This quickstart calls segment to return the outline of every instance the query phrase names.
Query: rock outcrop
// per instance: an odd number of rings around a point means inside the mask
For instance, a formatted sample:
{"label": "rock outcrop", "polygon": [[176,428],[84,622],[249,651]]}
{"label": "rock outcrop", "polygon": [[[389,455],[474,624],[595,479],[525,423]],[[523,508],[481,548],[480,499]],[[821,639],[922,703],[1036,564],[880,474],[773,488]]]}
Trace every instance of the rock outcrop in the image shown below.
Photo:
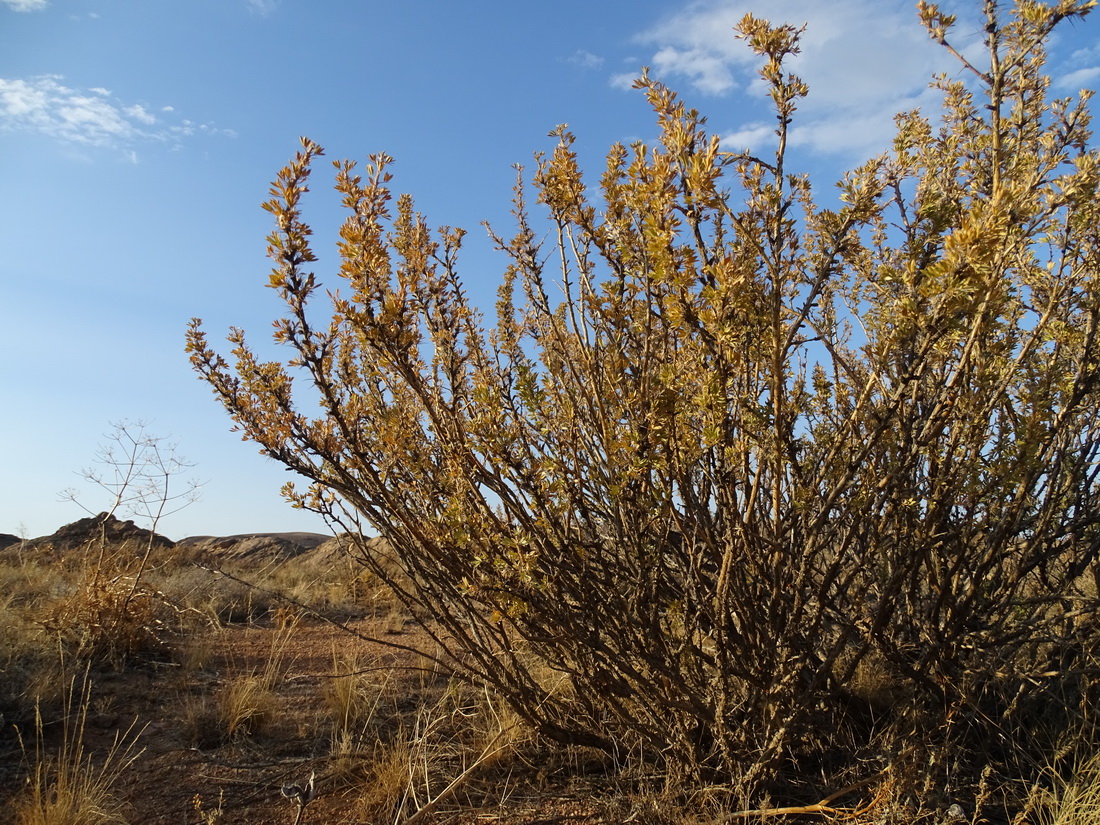
{"label": "rock outcrop", "polygon": [[123,521],[106,512],[96,516],[92,516],[75,521],[60,528],[53,534],[28,540],[23,548],[34,550],[51,550],[59,553],[96,545],[105,538],[108,544],[130,543],[137,547],[146,547],[151,543],[154,548],[166,549],[174,547],[175,543],[164,536],[138,526],[131,520]]}

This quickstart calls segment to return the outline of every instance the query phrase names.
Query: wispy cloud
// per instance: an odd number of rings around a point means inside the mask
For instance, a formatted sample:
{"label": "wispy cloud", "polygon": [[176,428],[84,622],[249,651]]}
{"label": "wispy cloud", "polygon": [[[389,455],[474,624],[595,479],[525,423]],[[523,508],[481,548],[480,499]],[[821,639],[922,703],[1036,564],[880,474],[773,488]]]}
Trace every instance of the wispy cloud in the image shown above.
{"label": "wispy cloud", "polygon": [[[800,75],[810,86],[810,96],[801,102],[791,143],[813,151],[851,155],[862,154],[866,147],[886,147],[893,133],[893,113],[932,99],[927,87],[932,74],[938,71],[956,72],[958,64],[929,39],[910,4],[885,4],[878,0],[770,0],[764,12],[758,0],[696,0],[635,37],[636,43],[651,49],[647,61],[654,75],[679,88],[710,96],[746,95],[750,101],[762,101],[767,91],[756,73],[762,62],[732,30],[746,13],[753,12],[773,22],[807,27],[801,38],[801,53],[788,61],[787,69]],[[733,149],[756,147],[773,139],[774,125],[766,125],[762,110],[749,111],[749,120],[732,128],[724,140]],[[966,54],[982,44],[980,28],[961,19],[956,29],[955,46]],[[627,88],[637,72],[612,76],[611,85]]]}
{"label": "wispy cloud", "polygon": [[582,49],[579,49],[566,59],[568,63],[583,69],[599,69],[604,64],[604,59],[601,57]]}
{"label": "wispy cloud", "polygon": [[639,72],[635,71],[633,72],[627,72],[617,73],[611,76],[609,80],[609,84],[612,88],[616,88],[624,91],[632,89],[634,81],[638,78]]}
{"label": "wispy cloud", "polygon": [[721,136],[720,140],[724,149],[734,152],[749,150],[759,151],[763,147],[771,146],[775,141],[775,126],[756,122],[751,122],[732,132]]}
{"label": "wispy cloud", "polygon": [[157,114],[141,104],[128,104],[119,100],[106,88],[96,87],[80,90],[66,86],[59,75],[47,75],[24,79],[0,79],[0,130],[39,133],[63,142],[91,147],[116,148],[133,157],[134,146],[143,143],[159,143],[178,148],[188,136],[203,133],[235,137],[233,131],[174,117],[172,106],[162,106]]}
{"label": "wispy cloud", "polygon": [[1100,65],[1078,69],[1057,77],[1054,81],[1056,88],[1066,91],[1078,91],[1084,88],[1091,88],[1095,87],[1100,76]]}
{"label": "wispy cloud", "polygon": [[1052,84],[1055,88],[1063,92],[1075,93],[1084,88],[1090,88],[1095,89],[1100,78],[1100,44],[1095,46],[1074,50],[1053,75]]}
{"label": "wispy cloud", "polygon": [[653,57],[653,66],[659,75],[687,77],[696,89],[707,94],[720,95],[738,86],[733,70],[727,58],[722,54],[704,47],[667,45],[658,50]]}
{"label": "wispy cloud", "polygon": [[18,12],[31,12],[44,10],[48,5],[48,0],[0,0],[11,9]]}
{"label": "wispy cloud", "polygon": [[249,11],[260,16],[266,16],[270,14],[277,8],[279,0],[247,0],[247,4]]}

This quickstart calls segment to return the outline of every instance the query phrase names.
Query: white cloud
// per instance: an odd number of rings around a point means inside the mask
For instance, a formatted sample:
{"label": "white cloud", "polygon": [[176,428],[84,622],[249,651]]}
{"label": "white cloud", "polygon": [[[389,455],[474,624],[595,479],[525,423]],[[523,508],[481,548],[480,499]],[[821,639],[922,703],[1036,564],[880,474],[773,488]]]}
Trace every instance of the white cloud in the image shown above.
{"label": "white cloud", "polygon": [[639,76],[640,72],[626,72],[612,75],[609,81],[609,85],[613,88],[624,90],[632,90],[634,82]]}
{"label": "white cloud", "polygon": [[776,141],[775,126],[758,123],[749,123],[734,132],[719,137],[723,151],[737,152],[749,150],[758,151],[762,148],[773,145]]}
{"label": "white cloud", "polygon": [[1071,55],[1069,59],[1073,62],[1093,62],[1100,58],[1100,44],[1087,48],[1076,49]]}
{"label": "white cloud", "polygon": [[[0,79],[0,131],[18,131],[39,133],[63,142],[93,147],[106,147],[129,151],[127,157],[136,158],[131,146],[141,142],[162,143],[177,146],[181,140],[195,132],[195,125],[188,121],[176,123],[162,121],[141,104],[125,104],[114,98],[107,89],[96,87],[83,91],[66,86],[59,75],[46,75],[25,79]],[[203,131],[209,134],[236,136],[230,131],[202,124]],[[173,107],[162,107],[160,112],[171,112]]]}
{"label": "white cloud", "polygon": [[[807,25],[800,42],[802,53],[788,60],[788,69],[801,75],[811,86],[811,95],[827,102],[872,97],[879,100],[896,95],[899,85],[911,90],[914,84],[925,85],[933,70],[951,66],[942,49],[931,42],[909,4],[884,4],[877,0],[833,0],[827,4],[812,0],[772,0],[767,6],[766,17],[775,24]],[[746,13],[759,12],[760,4],[749,0],[698,0],[637,37],[639,42],[657,47],[652,58],[653,68],[671,79],[685,78],[699,91],[717,95],[754,82],[761,61],[732,30]],[[958,47],[969,48],[973,39],[962,22],[957,26]]]}
{"label": "white cloud", "polygon": [[664,46],[657,51],[653,58],[653,68],[657,76],[685,76],[689,78],[696,89],[704,93],[718,95],[735,88],[737,84],[728,62],[722,55],[701,47],[679,48],[675,46]]}
{"label": "white cloud", "polygon": [[1,0],[11,9],[18,12],[31,12],[44,10],[48,5],[48,0]]}
{"label": "white cloud", "polygon": [[147,111],[141,105],[137,104],[123,109],[123,112],[129,117],[145,125],[154,125],[157,121],[156,117]]}
{"label": "white cloud", "polygon": [[1093,66],[1075,70],[1054,79],[1053,84],[1056,88],[1068,91],[1075,92],[1095,86],[1095,82],[1100,76],[1100,66]]}
{"label": "white cloud", "polygon": [[[801,53],[788,59],[784,68],[802,77],[810,87],[809,97],[799,102],[790,142],[816,152],[863,154],[865,147],[887,147],[893,132],[893,113],[935,99],[928,91],[929,80],[935,72],[959,73],[959,64],[927,36],[911,3],[883,3],[879,0],[768,0],[695,0],[634,38],[638,44],[652,48],[647,60],[653,74],[675,88],[710,96],[747,95],[752,103],[742,115],[748,122],[732,126],[722,140],[732,151],[774,143],[774,123],[759,106],[768,93],[757,73],[763,61],[734,33],[734,27],[750,11],[773,22],[806,27],[800,39]],[[965,18],[968,9],[962,7],[952,44],[966,55],[982,48],[981,27]],[[611,86],[629,88],[629,74],[612,77]],[[953,1],[944,1],[945,10],[955,11]],[[712,113],[712,126],[723,128]]]}
{"label": "white cloud", "polygon": [[1075,93],[1085,88],[1095,89],[1097,80],[1100,76],[1100,43],[1089,47],[1075,49],[1052,73],[1052,85],[1057,89],[1066,93]]}

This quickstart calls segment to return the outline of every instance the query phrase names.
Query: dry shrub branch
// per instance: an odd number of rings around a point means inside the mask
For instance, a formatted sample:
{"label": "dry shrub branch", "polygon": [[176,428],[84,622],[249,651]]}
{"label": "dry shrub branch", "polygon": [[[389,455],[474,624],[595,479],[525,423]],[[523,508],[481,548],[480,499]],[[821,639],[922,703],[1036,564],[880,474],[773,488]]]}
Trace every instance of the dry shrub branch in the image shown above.
{"label": "dry shrub branch", "polygon": [[[788,128],[807,86],[783,67],[799,47],[799,29],[745,16],[736,32],[760,57],[779,121],[774,155],[726,153],[701,116],[646,73],[637,82],[659,119],[659,143],[612,147],[598,181],[582,174],[567,128],[555,129],[556,145],[515,188],[515,235],[493,236],[508,262],[491,328],[468,299],[456,266],[464,232],[446,227],[433,232],[407,195],[392,203],[389,156],[333,164],[347,216],[340,232],[340,287],[322,292],[301,204],[320,147],[308,140],[271,187],[270,284],[287,303],[274,338],[294,353],[286,363],[263,361],[234,329],[230,362],[211,348],[197,319],[187,337],[192,361],[248,440],[313,484],[285,495],[357,535],[373,527],[388,543],[363,544],[363,560],[431,630],[457,672],[492,685],[526,722],[554,740],[593,747],[698,780],[736,779],[748,793],[823,764],[857,780],[889,766],[938,788],[955,781],[961,753],[975,777],[1029,772],[1078,721],[1095,677],[1100,490],[1098,154],[1090,145],[1088,95],[1051,99],[1043,49],[1058,22],[1087,14],[1093,2],[983,4],[989,64],[934,81],[944,96],[938,123],[915,111],[898,114],[894,148],[844,176],[835,205],[822,207],[808,177],[790,171]],[[952,17],[922,1],[919,15],[933,38],[951,50]],[[307,381],[320,409],[295,394],[294,378]],[[536,229],[529,192],[550,229]]]}

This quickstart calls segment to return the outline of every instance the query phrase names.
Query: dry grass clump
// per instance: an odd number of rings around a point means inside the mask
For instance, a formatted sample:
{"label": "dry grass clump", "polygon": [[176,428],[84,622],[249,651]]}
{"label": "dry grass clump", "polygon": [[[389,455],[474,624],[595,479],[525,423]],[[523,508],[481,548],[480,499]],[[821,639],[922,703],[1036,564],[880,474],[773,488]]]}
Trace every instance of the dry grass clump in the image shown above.
{"label": "dry grass clump", "polygon": [[31,725],[37,712],[51,717],[60,708],[64,686],[67,681],[64,674],[76,660],[68,641],[51,632],[47,624],[48,615],[76,591],[76,573],[56,560],[15,554],[10,551],[0,555],[0,625],[3,631],[0,635],[0,713],[17,725]]}
{"label": "dry grass clump", "polygon": [[264,674],[236,677],[224,686],[218,694],[217,705],[217,718],[220,730],[230,739],[260,735],[268,729],[275,715],[278,705],[270,683]]}
{"label": "dry grass clump", "polygon": [[22,554],[13,549],[9,549],[0,554],[0,589],[14,604],[33,604],[40,603],[55,589],[57,582],[56,572],[58,565],[48,560]]}
{"label": "dry grass clump", "polygon": [[382,723],[386,710],[396,711],[396,688],[392,672],[380,665],[378,656],[368,656],[356,653],[342,655],[333,653],[333,675],[321,688],[327,712],[330,718],[334,737],[343,738],[349,736],[360,737]]}
{"label": "dry grass clump", "polygon": [[462,804],[473,808],[503,804],[514,784],[508,777],[518,766],[526,770],[520,751],[534,740],[530,730],[486,693],[459,681],[447,681],[433,700],[424,695],[415,708],[375,727],[376,735],[361,755],[363,759],[358,786],[356,813],[366,821],[387,821],[420,822],[444,804]]}
{"label": "dry grass clump", "polygon": [[1041,825],[1098,825],[1100,821],[1100,752],[1083,762],[1068,781],[1062,784],[1060,788],[1044,794],[1043,804],[1037,814],[1037,818]]}
{"label": "dry grass clump", "polygon": [[31,619],[33,611],[20,604],[15,592],[8,590],[0,600],[0,656],[0,714],[16,723],[22,723],[33,714],[35,688],[57,683],[55,678],[43,679],[44,674],[53,674],[57,653],[49,644],[41,627]]}
{"label": "dry grass clump", "polygon": [[[391,797],[386,778],[389,774],[386,764],[398,758],[391,747],[401,739],[401,734],[394,736],[393,727],[399,725],[398,688],[393,671],[384,667],[377,655],[333,652],[333,673],[323,684],[321,690],[330,739],[328,767],[329,779],[336,785],[349,788],[370,789],[364,792],[384,807],[382,801]],[[365,803],[368,808],[374,807],[375,802]]]}
{"label": "dry grass clump", "polygon": [[273,636],[269,653],[259,671],[233,677],[218,691],[216,708],[219,729],[229,739],[260,735],[270,728],[277,715],[278,703],[275,690],[285,677],[286,657],[298,623],[295,618],[276,630]]}
{"label": "dry grass clump", "polygon": [[217,825],[224,813],[224,790],[219,795],[217,803],[209,808],[200,795],[196,794],[192,801],[192,806],[198,821],[202,825]]}
{"label": "dry grass clump", "polygon": [[363,766],[363,779],[357,790],[356,813],[366,821],[392,822],[399,821],[407,800],[410,781],[417,773],[416,759],[418,750],[408,729],[404,727],[386,743],[377,743]]}
{"label": "dry grass clump", "polygon": [[[185,694],[178,703],[182,710],[179,727],[182,739],[188,746],[203,749],[215,748],[232,741],[260,737],[272,731],[280,719],[291,716],[282,709],[277,690],[285,678],[288,665],[287,656],[293,641],[298,620],[292,620],[274,631],[270,647],[260,667],[243,669],[231,660],[225,663],[225,675],[206,674],[218,682],[214,690]],[[181,649],[180,689],[188,690],[196,669],[216,663],[218,649],[226,647],[222,642],[229,629],[205,630],[205,635],[197,638],[193,635]]]}
{"label": "dry grass clump", "polygon": [[47,725],[40,713],[36,714],[34,751],[29,756],[33,761],[26,786],[11,803],[14,825],[112,825],[129,821],[123,814],[124,809],[115,789],[122,774],[130,768],[143,752],[135,746],[140,733],[133,725],[116,735],[113,744],[101,760],[94,760],[85,748],[85,732],[91,692],[91,685],[86,673],[78,690],[75,679],[68,684],[59,745],[49,753],[44,745]]}

